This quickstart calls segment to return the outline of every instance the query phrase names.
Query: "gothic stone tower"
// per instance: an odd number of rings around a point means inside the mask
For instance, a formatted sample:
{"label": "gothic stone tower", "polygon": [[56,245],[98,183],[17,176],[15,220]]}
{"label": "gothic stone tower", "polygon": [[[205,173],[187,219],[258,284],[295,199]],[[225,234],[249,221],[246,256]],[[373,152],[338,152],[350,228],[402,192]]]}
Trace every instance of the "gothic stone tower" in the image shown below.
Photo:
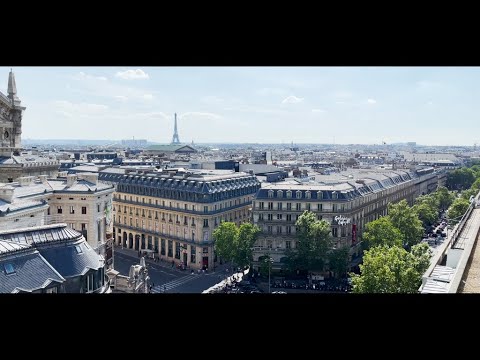
{"label": "gothic stone tower", "polygon": [[0,92],[0,156],[10,157],[15,151],[19,151],[21,147],[22,119],[22,113],[26,108],[21,106],[21,101],[17,96],[17,92],[14,74],[12,69],[9,74],[8,83],[8,96],[6,96]]}

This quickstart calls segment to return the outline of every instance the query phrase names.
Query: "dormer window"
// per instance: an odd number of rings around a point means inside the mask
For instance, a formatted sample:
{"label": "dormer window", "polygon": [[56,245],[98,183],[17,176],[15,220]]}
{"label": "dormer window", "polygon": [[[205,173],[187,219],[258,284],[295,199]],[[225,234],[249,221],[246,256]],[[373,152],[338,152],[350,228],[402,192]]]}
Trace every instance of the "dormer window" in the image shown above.
{"label": "dormer window", "polygon": [[336,200],[337,198],[338,200],[338,194],[335,190],[332,194],[332,199]]}
{"label": "dormer window", "polygon": [[323,199],[323,192],[322,191],[318,191],[317,194],[317,198],[319,199]]}
{"label": "dormer window", "polygon": [[269,198],[273,198],[274,192],[273,190],[269,190],[268,192],[268,196]]}
{"label": "dormer window", "polygon": [[310,191],[306,191],[305,194],[306,199],[311,199],[311,192]]}
{"label": "dormer window", "polygon": [[286,192],[287,198],[292,198],[292,192],[293,191],[289,190]]}
{"label": "dormer window", "polygon": [[283,198],[283,191],[282,190],[278,190],[277,193],[277,198]]}
{"label": "dormer window", "polygon": [[300,191],[296,191],[296,197],[297,199],[301,199],[302,197],[302,192]]}

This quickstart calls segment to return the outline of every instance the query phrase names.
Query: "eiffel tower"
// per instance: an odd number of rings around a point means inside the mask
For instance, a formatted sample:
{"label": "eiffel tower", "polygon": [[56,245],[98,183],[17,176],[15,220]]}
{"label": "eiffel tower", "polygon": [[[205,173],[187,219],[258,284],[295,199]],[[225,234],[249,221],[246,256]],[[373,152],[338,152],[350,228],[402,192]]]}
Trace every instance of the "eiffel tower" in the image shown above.
{"label": "eiffel tower", "polygon": [[180,144],[179,135],[178,136],[177,125],[177,115],[175,112],[174,135],[173,133],[172,144]]}

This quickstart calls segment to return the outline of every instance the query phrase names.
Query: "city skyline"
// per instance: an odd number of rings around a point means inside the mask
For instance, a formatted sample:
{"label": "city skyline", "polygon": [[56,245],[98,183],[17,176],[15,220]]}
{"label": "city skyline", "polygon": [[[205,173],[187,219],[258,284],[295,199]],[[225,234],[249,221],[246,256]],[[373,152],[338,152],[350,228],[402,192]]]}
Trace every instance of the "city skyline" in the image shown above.
{"label": "city skyline", "polygon": [[[413,142],[424,145],[474,145],[480,138],[473,133],[479,106],[476,101],[480,94],[480,68],[464,67],[14,67],[18,96],[26,108],[23,117],[23,139],[109,139],[116,140],[137,138],[160,143],[170,143],[173,135],[174,113],[177,112],[179,136],[183,143],[264,143],[371,144]],[[0,91],[6,94],[9,68],[2,66],[0,74]]]}

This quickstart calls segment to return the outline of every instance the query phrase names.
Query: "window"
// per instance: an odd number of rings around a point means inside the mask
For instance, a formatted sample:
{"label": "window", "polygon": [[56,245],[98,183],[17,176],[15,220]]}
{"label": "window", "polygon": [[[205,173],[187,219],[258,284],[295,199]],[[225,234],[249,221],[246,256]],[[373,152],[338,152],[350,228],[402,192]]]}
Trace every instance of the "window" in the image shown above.
{"label": "window", "polygon": [[204,213],[208,213],[208,206],[204,206]]}
{"label": "window", "polygon": [[299,199],[303,196],[302,195],[301,191],[296,191],[296,198]]}
{"label": "window", "polygon": [[208,254],[208,247],[203,247],[203,252],[204,254]]}
{"label": "window", "polygon": [[301,203],[296,203],[296,211],[301,211]]}
{"label": "window", "polygon": [[291,203],[287,203],[287,210],[291,210]]}
{"label": "window", "polygon": [[208,227],[209,226],[208,221],[208,219],[204,219],[203,222],[203,227]]}
{"label": "window", "polygon": [[272,227],[273,226],[269,225],[267,227],[267,232],[268,234],[272,234]]}
{"label": "window", "polygon": [[286,193],[286,197],[288,198],[292,198],[292,191],[290,190],[289,189]]}
{"label": "window", "polygon": [[337,212],[338,208],[337,210],[337,204],[333,204],[332,208],[332,212]]}
{"label": "window", "polygon": [[47,210],[47,215],[50,215],[50,206]]}
{"label": "window", "polygon": [[175,257],[176,259],[180,259],[180,254],[181,246],[179,242],[176,242],[175,251]]}
{"label": "window", "polygon": [[268,192],[268,196],[269,198],[273,198],[274,192],[273,190],[269,190]]}
{"label": "window", "polygon": [[305,193],[305,197],[308,199],[312,198],[311,197],[311,192],[310,191],[306,191]]}
{"label": "window", "polygon": [[283,205],[284,204],[280,202],[278,203],[277,204],[277,210],[282,210]]}
{"label": "window", "polygon": [[273,219],[273,214],[267,214],[267,217],[268,221],[272,221]]}
{"label": "window", "polygon": [[191,252],[191,263],[196,263],[196,247],[194,246],[190,246]]}
{"label": "window", "polygon": [[287,214],[286,217],[286,221],[291,221],[291,214]]}
{"label": "window", "polygon": [[282,214],[277,214],[277,220],[282,220]]}
{"label": "window", "polygon": [[100,212],[100,204],[97,204],[97,212]]}
{"label": "window", "polygon": [[192,211],[195,211],[195,205],[192,205]]}
{"label": "window", "polygon": [[168,240],[168,257],[173,257],[173,242],[172,240]]}
{"label": "window", "polygon": [[286,232],[287,234],[291,234],[291,226],[287,226],[286,228]]}
{"label": "window", "polygon": [[75,249],[78,255],[79,254],[83,253],[83,252],[80,245],[76,245],[75,248]]}
{"label": "window", "polygon": [[338,230],[335,226],[333,229],[332,227],[332,236],[334,237],[338,237]]}
{"label": "window", "polygon": [[278,190],[277,193],[277,198],[283,198],[283,191],[282,190]]}
{"label": "window", "polygon": [[343,226],[341,229],[341,237],[346,237],[346,227]]}
{"label": "window", "polygon": [[332,199],[338,199],[338,193],[334,191],[332,194]]}
{"label": "window", "polygon": [[312,204],[308,203],[306,205],[306,210],[310,211],[311,209],[311,205]]}
{"label": "window", "polygon": [[[291,241],[286,241],[285,246],[286,244],[286,249],[290,249],[291,247]],[[288,231],[287,232],[288,234]]]}
{"label": "window", "polygon": [[323,211],[323,204],[317,204],[317,211]]}
{"label": "window", "polygon": [[70,214],[74,214],[75,213],[74,208],[74,206],[70,206]]}
{"label": "window", "polygon": [[14,264],[8,263],[6,264],[4,264],[4,270],[6,275],[7,275],[15,273],[15,269],[13,265]]}
{"label": "window", "polygon": [[317,198],[319,199],[323,199],[323,192],[322,191],[318,191],[317,194]]}
{"label": "window", "polygon": [[268,202],[268,210],[273,210],[273,202]]}
{"label": "window", "polygon": [[282,226],[277,226],[277,234],[282,234]]}
{"label": "window", "polygon": [[192,230],[192,235],[191,233],[192,241],[195,241],[195,231]]}
{"label": "window", "polygon": [[262,213],[260,213],[258,219],[259,221],[263,221],[264,219],[264,214]]}
{"label": "window", "polygon": [[57,206],[57,212],[58,214],[62,214],[62,207],[61,206]]}
{"label": "window", "polygon": [[267,240],[267,247],[270,249],[272,249],[273,242],[271,241],[273,240]]}
{"label": "window", "polygon": [[263,210],[264,208],[264,202],[259,202],[259,209]]}
{"label": "window", "polygon": [[165,239],[161,239],[161,255],[163,255],[164,257],[165,253]]}

